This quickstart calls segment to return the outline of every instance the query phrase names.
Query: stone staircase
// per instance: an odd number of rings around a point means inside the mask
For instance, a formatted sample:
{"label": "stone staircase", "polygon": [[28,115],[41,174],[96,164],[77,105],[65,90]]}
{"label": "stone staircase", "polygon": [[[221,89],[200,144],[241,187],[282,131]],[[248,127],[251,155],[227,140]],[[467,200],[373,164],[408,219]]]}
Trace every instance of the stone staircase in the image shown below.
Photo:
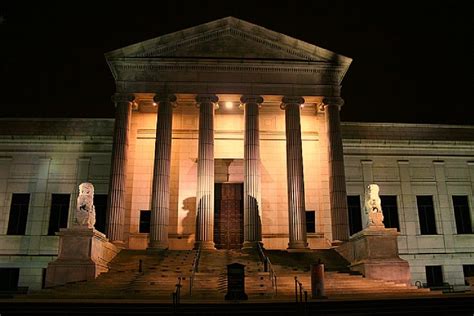
{"label": "stone staircase", "polygon": [[361,275],[349,271],[348,266],[348,262],[343,258],[334,250],[330,249],[296,253],[284,251],[265,251],[266,255],[269,257],[278,280],[278,293],[277,298],[282,299],[295,299],[295,278],[296,276],[308,293],[308,300],[311,294],[311,286],[310,263],[316,263],[319,261],[325,265],[325,296],[335,299],[354,298],[369,298],[408,297],[434,295],[440,295],[441,291],[435,292],[425,289],[419,289],[415,286],[380,280],[367,279]]}
{"label": "stone staircase", "polygon": [[223,299],[227,291],[227,265],[233,263],[239,263],[245,265],[245,291],[250,299],[258,299],[271,297],[273,294],[273,290],[271,282],[268,272],[263,272],[263,265],[260,260],[257,250],[249,250],[244,252],[239,250],[214,250],[210,251],[202,251],[199,266],[199,272],[195,274],[195,278],[193,283],[192,298],[204,298]]}
{"label": "stone staircase", "polygon": [[[144,250],[122,250],[110,264],[110,269],[108,273],[103,273],[93,280],[70,283],[64,285],[35,292],[29,294],[29,297],[36,298],[164,298],[169,299],[175,288],[178,277],[183,277],[183,287],[185,287],[191,273],[192,263],[196,251],[163,251],[155,253],[148,253]],[[139,261],[142,260],[142,272],[139,272]]]}
{"label": "stone staircase", "polygon": [[[122,250],[110,264],[110,271],[102,274],[96,279],[86,282],[76,282],[27,294],[31,298],[70,298],[79,299],[83,298],[124,299],[154,299],[171,301],[171,294],[175,289],[178,277],[182,278],[181,296],[183,300],[198,301],[223,301],[227,290],[227,264],[238,263],[245,265],[245,291],[251,301],[279,300],[284,301],[294,301],[296,276],[311,296],[310,264],[320,261],[325,264],[325,295],[331,299],[409,297],[432,296],[442,293],[386,281],[368,279],[349,271],[347,262],[334,250],[317,250],[305,252],[294,252],[266,250],[265,254],[269,257],[277,277],[277,285],[278,291],[276,296],[268,271],[265,273],[257,249],[243,251],[239,250],[203,250],[201,253],[198,272],[194,276],[190,293],[190,279],[192,275],[192,264],[197,251],[184,251],[168,250],[155,253],[148,253],[144,250]],[[139,271],[139,260],[142,260],[142,272]]]}

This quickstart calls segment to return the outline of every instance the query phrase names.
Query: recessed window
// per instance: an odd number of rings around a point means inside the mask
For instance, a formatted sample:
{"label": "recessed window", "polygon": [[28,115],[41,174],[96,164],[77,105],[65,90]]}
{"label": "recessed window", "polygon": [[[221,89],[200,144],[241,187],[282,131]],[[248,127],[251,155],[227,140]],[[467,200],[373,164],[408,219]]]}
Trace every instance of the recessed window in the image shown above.
{"label": "recessed window", "polygon": [[18,287],[19,273],[20,268],[0,268],[0,291],[16,291]]}
{"label": "recessed window", "polygon": [[432,196],[417,196],[417,202],[419,218],[420,228],[421,235],[433,235],[437,234],[433,200]]}
{"label": "recessed window", "polygon": [[442,286],[443,284],[443,280],[442,267],[440,266],[426,266],[425,268],[426,272],[426,276],[427,282],[428,287],[437,286]]}
{"label": "recessed window", "polygon": [[349,221],[349,225],[350,235],[352,235],[362,230],[361,208],[360,197],[359,195],[355,196],[347,196],[348,208]]}
{"label": "recessed window", "polygon": [[474,265],[463,265],[463,270],[465,281],[465,285],[469,285],[469,283],[466,278],[470,277],[474,277]]}
{"label": "recessed window", "polygon": [[307,233],[314,233],[316,232],[315,227],[315,211],[309,210],[307,210],[306,213],[306,229]]}
{"label": "recessed window", "polygon": [[48,235],[55,235],[56,232],[59,232],[60,228],[67,228],[68,215],[69,211],[70,198],[70,194],[52,194],[51,206],[50,211],[50,216],[48,230]]}
{"label": "recessed window", "polygon": [[149,210],[142,210],[141,209],[140,214],[139,233],[149,233],[150,231],[150,225],[151,211]]}
{"label": "recessed window", "polygon": [[28,214],[29,202],[30,198],[30,194],[20,193],[13,193],[12,198],[10,210],[10,214],[7,232],[8,235],[24,235],[26,231],[26,226]]}
{"label": "recessed window", "polygon": [[456,225],[457,233],[460,234],[472,234],[472,228],[470,212],[468,200],[468,196],[452,196],[453,205]]}
{"label": "recessed window", "polygon": [[96,215],[96,220],[95,229],[103,233],[107,232],[106,231],[106,217],[107,199],[108,195],[106,194],[94,194],[94,203]]}
{"label": "recessed window", "polygon": [[384,196],[380,196],[384,219],[384,226],[387,228],[396,228],[399,232],[400,230],[397,202],[397,196],[387,195],[382,195]]}

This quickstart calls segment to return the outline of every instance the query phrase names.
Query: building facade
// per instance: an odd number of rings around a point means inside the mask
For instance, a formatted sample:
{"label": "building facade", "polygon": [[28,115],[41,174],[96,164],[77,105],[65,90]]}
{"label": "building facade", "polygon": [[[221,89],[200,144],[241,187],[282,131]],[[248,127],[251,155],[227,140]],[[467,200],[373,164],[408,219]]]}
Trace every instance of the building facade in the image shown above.
{"label": "building facade", "polygon": [[3,120],[0,129],[0,271],[12,281],[31,288],[41,288],[45,268],[58,254],[58,239],[55,232],[72,224],[79,183],[87,181],[94,183],[98,230],[104,232],[112,243],[127,249],[192,249],[197,247],[222,249],[252,247],[261,241],[267,249],[326,249],[345,241],[365,226],[364,191],[369,183],[379,184],[386,226],[399,229],[398,245],[400,256],[409,262],[413,281],[440,278],[453,284],[464,284],[464,277],[472,274],[474,265],[473,205],[474,185],[474,126],[456,126],[403,124],[339,123],[339,111],[344,109],[340,93],[342,80],[351,63],[351,59],[235,18],[226,18],[110,52],[105,56],[115,78],[117,92],[113,97],[116,107],[116,119],[39,119]]}

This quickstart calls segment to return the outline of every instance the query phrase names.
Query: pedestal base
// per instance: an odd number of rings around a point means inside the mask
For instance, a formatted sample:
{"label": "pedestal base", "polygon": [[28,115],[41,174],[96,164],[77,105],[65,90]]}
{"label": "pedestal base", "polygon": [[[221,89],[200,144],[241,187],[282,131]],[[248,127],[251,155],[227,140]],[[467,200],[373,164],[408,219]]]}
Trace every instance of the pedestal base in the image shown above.
{"label": "pedestal base", "polygon": [[72,282],[91,280],[97,277],[100,273],[108,271],[108,264],[118,253],[121,250],[107,240],[104,234],[94,229],[79,227],[74,227],[67,229],[62,229],[58,234],[60,238],[58,258],[47,265],[45,286],[49,287],[61,285]]}
{"label": "pedestal base", "polygon": [[399,234],[396,229],[372,226],[361,231],[351,236],[350,240],[336,248],[336,249],[345,259],[349,261],[351,270],[360,272],[367,278],[377,279],[401,283],[410,284],[410,270],[408,262],[402,259],[398,255],[398,248],[397,237]]}
{"label": "pedestal base", "polygon": [[301,251],[310,251],[310,249],[308,247],[308,243],[304,241],[290,241],[288,244],[287,252],[288,251],[294,252]]}
{"label": "pedestal base", "polygon": [[168,242],[154,241],[156,242],[150,242],[150,244],[147,249],[147,251],[158,251],[165,250],[169,248],[169,246]]}
{"label": "pedestal base", "polygon": [[258,244],[262,242],[254,241],[245,241],[242,246],[242,251],[250,250],[259,248],[258,247]]}
{"label": "pedestal base", "polygon": [[215,245],[216,244],[212,241],[199,241],[195,242],[194,248],[196,249],[199,249],[200,246],[202,250],[216,250]]}
{"label": "pedestal base", "polygon": [[393,259],[369,260],[364,260],[350,265],[350,269],[353,271],[357,271],[364,275],[366,278],[390,281],[410,285],[410,280],[411,280],[409,264],[405,261],[401,259]]}

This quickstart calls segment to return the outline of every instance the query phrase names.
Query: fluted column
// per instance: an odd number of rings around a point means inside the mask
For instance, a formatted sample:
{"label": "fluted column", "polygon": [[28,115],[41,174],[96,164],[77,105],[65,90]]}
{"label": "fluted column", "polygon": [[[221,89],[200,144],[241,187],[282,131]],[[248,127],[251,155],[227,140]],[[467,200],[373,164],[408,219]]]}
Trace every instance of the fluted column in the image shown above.
{"label": "fluted column", "polygon": [[243,248],[248,248],[255,247],[261,239],[261,198],[260,183],[261,179],[260,172],[260,153],[259,130],[259,105],[263,102],[263,98],[259,96],[242,96],[241,101],[244,105],[245,128],[244,141],[244,241]]}
{"label": "fluted column", "polygon": [[302,249],[307,248],[306,219],[305,210],[305,195],[304,186],[303,163],[300,116],[300,106],[304,103],[304,99],[300,97],[284,97],[282,101],[282,107],[285,111],[286,147],[287,165],[288,206],[289,216],[289,249]]}
{"label": "fluted column", "polygon": [[150,233],[150,240],[149,249],[167,249],[168,247],[169,202],[170,198],[170,168],[172,135],[172,125],[173,107],[177,97],[174,95],[155,95],[154,100],[158,105],[156,131],[155,148],[154,167],[152,189],[151,210]]}
{"label": "fluted column", "polygon": [[115,103],[116,107],[115,125],[114,130],[110,180],[108,197],[106,222],[107,226],[107,236],[110,241],[118,245],[123,245],[123,241],[125,210],[125,189],[129,136],[132,106],[134,96],[129,94],[120,94],[116,93],[112,98]]}
{"label": "fluted column", "polygon": [[325,98],[323,101],[325,112],[329,155],[328,159],[329,163],[329,188],[331,212],[332,224],[332,233],[334,241],[347,241],[349,237],[348,211],[347,206],[347,198],[345,178],[343,150],[341,130],[340,129],[340,121],[339,112],[340,108],[343,104],[342,98],[337,97],[335,98]]}
{"label": "fluted column", "polygon": [[199,109],[199,129],[198,152],[198,177],[196,201],[197,218],[196,233],[196,247],[200,246],[204,249],[215,249],[213,238],[214,230],[214,122],[215,104],[218,100],[217,96],[213,95],[198,95],[196,99]]}

